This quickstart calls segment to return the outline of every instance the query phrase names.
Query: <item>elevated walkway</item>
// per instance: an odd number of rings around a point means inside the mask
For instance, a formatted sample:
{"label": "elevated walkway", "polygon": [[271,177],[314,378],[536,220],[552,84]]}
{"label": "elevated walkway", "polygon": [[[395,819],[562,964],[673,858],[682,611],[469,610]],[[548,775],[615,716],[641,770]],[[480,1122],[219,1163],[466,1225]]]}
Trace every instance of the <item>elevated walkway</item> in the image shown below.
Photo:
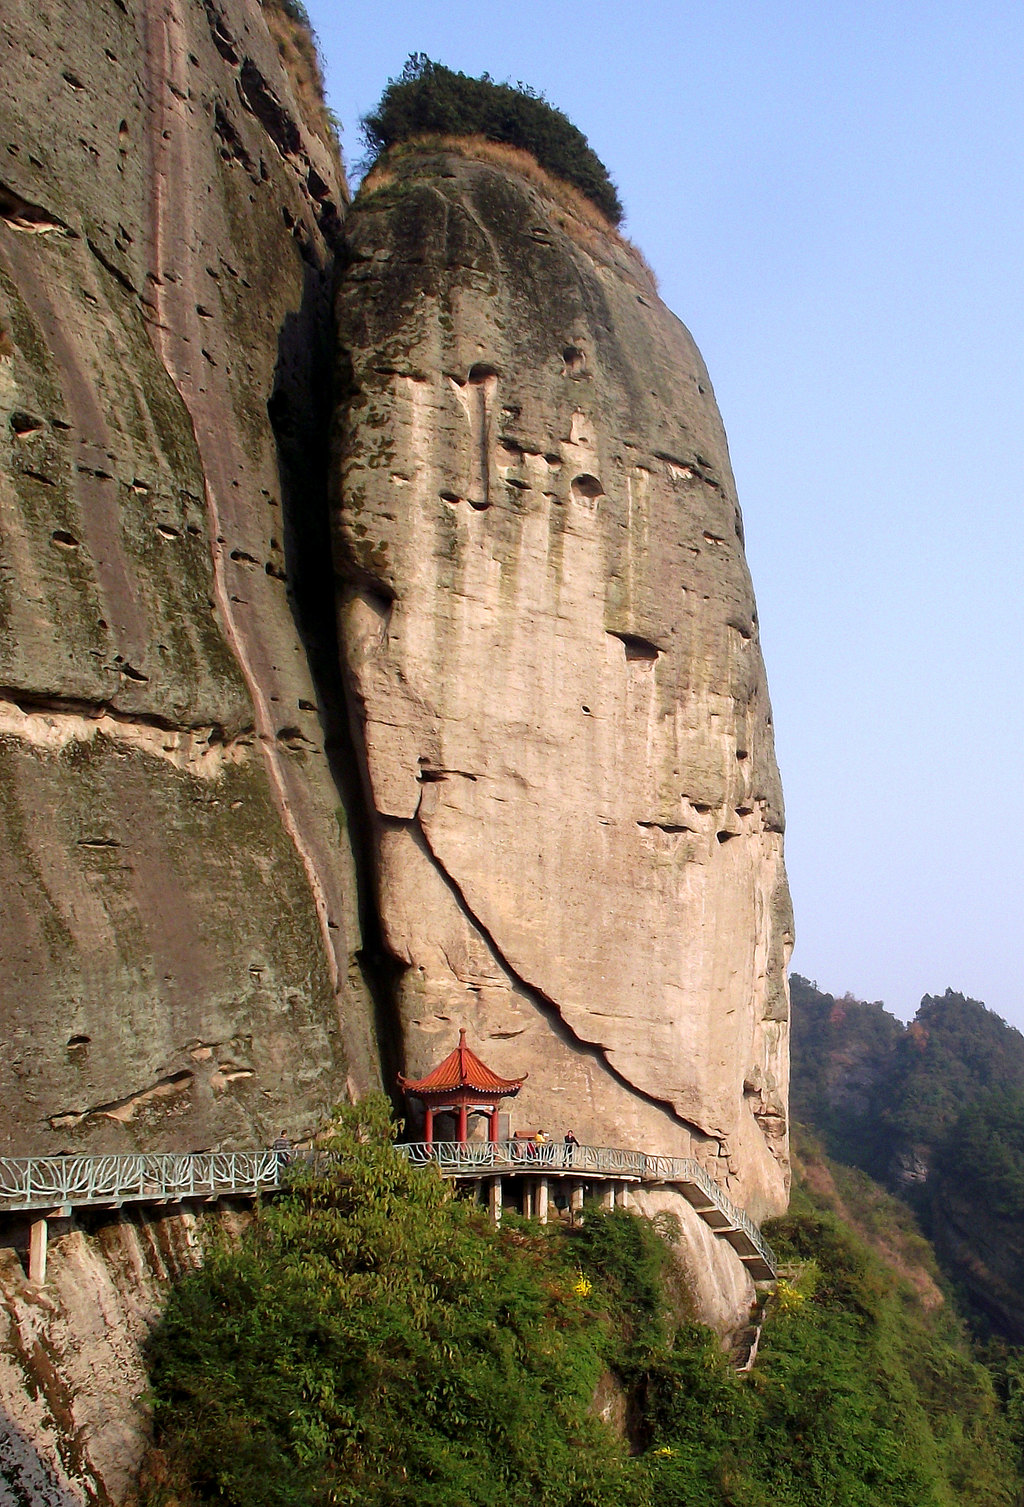
{"label": "elevated walkway", "polygon": [[[570,1149],[557,1142],[544,1145],[515,1141],[414,1143],[396,1147],[415,1165],[435,1164],[443,1176],[461,1180],[514,1177],[581,1185],[596,1182],[621,1191],[631,1185],[671,1187],[681,1193],[715,1234],[733,1247],[755,1281],[774,1281],[777,1265],[773,1251],[752,1219],[734,1204],[695,1159],[664,1157],[622,1149],[576,1145]],[[546,1190],[539,1201],[546,1210]]]}
{"label": "elevated walkway", "polygon": [[[279,1190],[287,1180],[287,1162],[276,1150],[254,1151],[10,1158],[0,1156],[0,1216],[26,1214],[30,1217],[29,1276],[36,1282],[45,1281],[47,1220],[70,1217],[75,1210],[115,1210],[126,1204],[168,1205],[186,1201],[212,1202],[224,1197],[250,1197]],[[395,1148],[415,1166],[435,1165],[442,1176],[462,1181],[490,1179],[492,1203],[504,1177],[528,1180],[532,1210],[546,1217],[550,1181],[569,1184],[572,1207],[582,1207],[583,1186],[598,1184],[607,1201],[623,1201],[628,1186],[677,1188],[718,1237],[728,1241],[755,1280],[774,1280],[775,1256],[752,1220],[732,1202],[695,1160],[653,1156],[628,1150],[577,1145],[570,1150],[560,1143],[537,1146],[523,1141],[403,1144]]]}

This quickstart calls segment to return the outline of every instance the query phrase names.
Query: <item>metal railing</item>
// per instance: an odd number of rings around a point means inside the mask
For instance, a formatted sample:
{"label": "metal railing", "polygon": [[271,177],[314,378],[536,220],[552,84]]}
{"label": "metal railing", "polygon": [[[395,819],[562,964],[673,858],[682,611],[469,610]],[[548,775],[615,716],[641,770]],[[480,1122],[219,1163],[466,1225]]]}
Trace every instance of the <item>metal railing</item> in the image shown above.
{"label": "metal railing", "polygon": [[410,1143],[397,1145],[396,1149],[414,1165],[436,1164],[441,1172],[450,1175],[470,1175],[485,1170],[517,1174],[543,1170],[551,1172],[643,1178],[645,1158],[643,1153],[620,1149],[575,1145],[571,1149],[559,1141],[543,1144],[522,1140],[503,1141]]}
{"label": "metal railing", "polygon": [[[88,1206],[114,1206],[127,1202],[168,1202],[275,1191],[282,1186],[288,1159],[272,1149],[261,1151],[0,1158],[0,1213]],[[667,1183],[698,1191],[728,1222],[721,1233],[741,1232],[764,1263],[774,1271],[776,1258],[754,1221],[733,1203],[699,1163],[689,1158],[660,1157],[626,1149],[513,1140],[497,1142],[443,1142],[402,1144],[395,1149],[414,1166],[435,1165],[444,1176],[515,1175],[539,1174],[633,1180],[643,1183]]]}
{"label": "metal railing", "polygon": [[575,1145],[571,1149],[558,1142],[543,1144],[521,1141],[455,1143],[457,1142],[407,1143],[395,1148],[415,1166],[434,1164],[444,1176],[473,1176],[485,1173],[521,1175],[534,1173],[633,1178],[639,1181],[687,1186],[699,1191],[726,1220],[730,1228],[747,1236],[755,1251],[774,1272],[777,1264],[773,1251],[754,1221],[730,1199],[701,1165],[695,1159],[657,1156],[623,1149]]}
{"label": "metal railing", "polygon": [[275,1150],[228,1152],[0,1158],[0,1212],[138,1201],[169,1201],[265,1191],[281,1186],[283,1162]]}

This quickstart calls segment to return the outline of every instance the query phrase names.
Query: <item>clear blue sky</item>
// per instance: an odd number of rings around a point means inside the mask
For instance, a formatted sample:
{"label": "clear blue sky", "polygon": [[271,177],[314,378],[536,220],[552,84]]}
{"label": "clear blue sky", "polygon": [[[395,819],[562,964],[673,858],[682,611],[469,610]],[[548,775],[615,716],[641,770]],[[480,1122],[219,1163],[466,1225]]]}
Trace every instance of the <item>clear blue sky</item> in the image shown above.
{"label": "clear blue sky", "polygon": [[1019,0],[830,0],[830,4],[748,0],[467,3],[463,0],[309,0],[349,163],[362,155],[357,123],[413,50],[460,70],[530,83],[571,116],[609,168],[627,208],[626,229],[658,273],[664,299],[694,333],[710,369],[730,440],[759,607],[788,813],[787,852],[799,941],[792,966],[830,991],[881,1000],[906,1018],[924,993],[960,988],[1024,1027],[1024,864],[1021,580],[1024,573],[1024,7]]}

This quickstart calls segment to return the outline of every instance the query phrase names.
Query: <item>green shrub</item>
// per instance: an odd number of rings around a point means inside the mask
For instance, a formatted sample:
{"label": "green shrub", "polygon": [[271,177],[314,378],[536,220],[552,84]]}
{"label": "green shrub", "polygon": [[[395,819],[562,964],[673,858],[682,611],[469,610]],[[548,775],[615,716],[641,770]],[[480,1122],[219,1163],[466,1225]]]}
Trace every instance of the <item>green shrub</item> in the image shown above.
{"label": "green shrub", "polygon": [[398,79],[390,80],[376,109],[363,118],[363,132],[371,153],[378,154],[398,143],[420,135],[477,135],[530,152],[547,171],[575,186],[617,226],[622,218],[622,206],[609,174],[582,134],[563,113],[525,85],[498,84],[486,74],[477,79],[449,69],[421,54],[411,55]]}
{"label": "green shrub", "polygon": [[632,1501],[628,1464],[612,1435],[587,1411],[604,1366],[605,1330],[573,1290],[574,1270],[559,1243],[516,1221],[497,1234],[476,1207],[455,1197],[433,1169],[412,1169],[392,1148],[387,1102],[378,1098],[341,1112],[328,1145],[339,1165],[297,1172],[289,1195],[262,1211],[241,1245],[215,1244],[202,1269],[178,1284],[151,1347],[156,1426],[177,1499],[252,1507],[320,1507],[330,1503],[391,1507],[495,1507],[526,1496],[540,1507],[606,1507]]}

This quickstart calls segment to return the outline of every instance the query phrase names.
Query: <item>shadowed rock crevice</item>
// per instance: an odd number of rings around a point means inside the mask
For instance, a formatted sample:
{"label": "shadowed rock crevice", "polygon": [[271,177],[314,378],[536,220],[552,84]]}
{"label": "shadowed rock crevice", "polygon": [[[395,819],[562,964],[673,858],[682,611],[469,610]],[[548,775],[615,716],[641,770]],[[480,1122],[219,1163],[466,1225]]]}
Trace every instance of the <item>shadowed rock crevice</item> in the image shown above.
{"label": "shadowed rock crevice", "polygon": [[[402,1063],[395,1002],[395,980],[402,968],[385,943],[378,906],[374,819],[367,805],[362,753],[352,731],[358,722],[349,704],[338,632],[337,580],[333,561],[330,516],[330,438],[338,384],[334,368],[334,261],[321,269],[305,268],[301,306],[285,320],[278,338],[278,357],[268,411],[277,446],[289,604],[306,654],[316,694],[316,710],[323,736],[323,748],[340,801],[339,812],[353,854],[361,944],[353,956],[374,1006],[376,1047],[384,1086],[391,1094]],[[385,624],[391,603],[377,592]]]}

